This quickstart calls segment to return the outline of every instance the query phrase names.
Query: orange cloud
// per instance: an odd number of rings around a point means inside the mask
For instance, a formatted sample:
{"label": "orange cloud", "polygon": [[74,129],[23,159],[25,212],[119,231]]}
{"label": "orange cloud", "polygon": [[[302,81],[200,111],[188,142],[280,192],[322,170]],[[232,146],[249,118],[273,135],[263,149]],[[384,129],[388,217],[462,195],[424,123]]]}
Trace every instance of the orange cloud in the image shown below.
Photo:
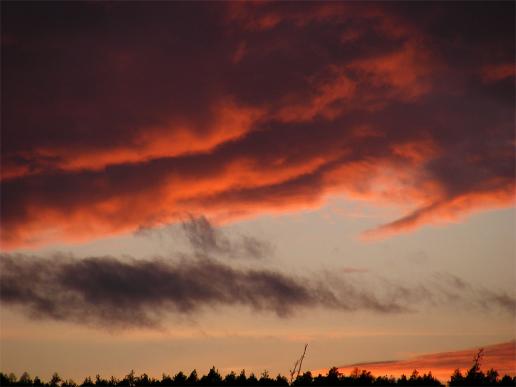
{"label": "orange cloud", "polygon": [[[437,353],[418,356],[403,360],[385,361],[364,363],[360,363],[338,367],[339,372],[345,374],[349,374],[356,368],[368,370],[373,374],[378,376],[383,375],[390,375],[398,377],[404,374],[408,376],[416,369],[420,374],[430,372],[443,382],[448,381],[455,369],[460,369],[463,374],[472,366],[474,357],[478,351],[478,347],[470,349],[450,352]],[[516,376],[516,342],[512,341],[505,343],[497,344],[484,347],[484,355],[481,361],[481,370],[485,372],[492,368],[498,371],[500,375],[505,375]],[[329,371],[326,369],[313,371],[314,374],[323,374]]]}
{"label": "orange cloud", "polygon": [[[477,17],[492,25],[491,34],[480,39],[453,27],[467,23],[462,12],[427,5],[424,21],[418,22],[420,9],[355,3],[290,4],[260,3],[229,3],[218,8],[198,2],[181,8],[173,3],[144,8],[144,23],[134,25],[133,17],[143,18],[133,7],[118,4],[108,10],[93,3],[84,5],[92,22],[70,34],[62,25],[52,34],[42,28],[41,16],[13,3],[5,8],[6,32],[13,42],[2,48],[4,74],[2,106],[1,201],[1,244],[6,249],[63,241],[75,241],[132,231],[143,225],[177,221],[180,212],[201,213],[221,221],[270,212],[294,211],[320,205],[329,195],[340,195],[400,206],[409,214],[371,231],[368,236],[383,236],[434,223],[446,223],[478,210],[513,205],[514,183],[513,83],[507,73],[506,49],[485,57],[490,47],[513,48],[502,5],[493,5],[492,13],[479,12]],[[119,21],[119,29],[104,31],[94,21],[108,12]],[[454,46],[442,34],[459,35]]]}
{"label": "orange cloud", "polygon": [[363,78],[373,86],[377,88],[388,86],[390,91],[390,98],[400,98],[404,100],[408,100],[416,98],[429,91],[431,87],[428,77],[432,70],[436,66],[428,49],[424,47],[422,42],[409,40],[400,50],[380,57],[361,59],[351,63],[347,67],[352,71],[356,71],[361,78]]}
{"label": "orange cloud", "polygon": [[[99,170],[111,165],[127,163],[143,162],[162,157],[170,157],[187,154],[209,151],[219,144],[236,139],[249,131],[251,126],[262,114],[258,108],[249,108],[238,106],[234,102],[223,101],[213,107],[213,120],[208,127],[197,128],[186,122],[171,122],[164,126],[154,127],[145,127],[134,133],[132,138],[128,138],[127,142],[106,148],[96,148],[76,149],[65,146],[40,148],[33,149],[27,156],[49,160],[46,165],[42,165],[41,169],[49,167],[67,171],[86,169],[91,170]],[[2,179],[12,178],[41,172],[40,168],[32,170],[15,165],[11,166],[7,165],[2,168]]]}
{"label": "orange cloud", "polygon": [[516,191],[514,186],[510,186],[488,192],[461,195],[441,202],[430,203],[417,209],[405,216],[390,223],[382,225],[377,228],[365,232],[363,236],[366,238],[372,238],[383,237],[414,229],[424,224],[444,224],[456,221],[466,214],[487,209],[502,208],[512,206],[516,203]]}

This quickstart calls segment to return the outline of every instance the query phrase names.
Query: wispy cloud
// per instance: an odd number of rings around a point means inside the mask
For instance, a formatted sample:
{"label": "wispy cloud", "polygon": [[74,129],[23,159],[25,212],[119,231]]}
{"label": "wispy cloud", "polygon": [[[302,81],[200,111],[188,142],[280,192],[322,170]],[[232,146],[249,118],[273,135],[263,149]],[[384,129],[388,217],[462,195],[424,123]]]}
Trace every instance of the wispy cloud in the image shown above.
{"label": "wispy cloud", "polygon": [[222,255],[230,257],[249,257],[258,259],[268,257],[270,258],[273,252],[272,245],[265,241],[261,240],[249,235],[244,235],[238,236],[231,241],[220,229],[215,229],[205,216],[199,216],[197,217],[190,215],[187,221],[182,222],[182,227],[193,249],[197,253],[212,255]]}
{"label": "wispy cloud", "polygon": [[274,248],[272,244],[266,240],[260,239],[248,234],[234,233],[230,236],[220,227],[215,226],[203,215],[195,216],[191,214],[182,214],[183,219],[180,224],[180,229],[173,224],[160,224],[140,226],[134,234],[138,236],[149,237],[157,236],[161,241],[168,239],[179,237],[185,237],[193,253],[198,256],[209,257],[244,258],[260,259],[271,258],[274,254]]}

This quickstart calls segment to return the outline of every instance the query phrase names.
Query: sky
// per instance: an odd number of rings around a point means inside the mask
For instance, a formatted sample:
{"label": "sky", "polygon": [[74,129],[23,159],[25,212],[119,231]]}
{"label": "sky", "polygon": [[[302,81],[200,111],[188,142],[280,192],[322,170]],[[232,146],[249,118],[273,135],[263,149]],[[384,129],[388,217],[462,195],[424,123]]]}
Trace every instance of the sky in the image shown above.
{"label": "sky", "polygon": [[445,372],[466,366],[478,348],[486,347],[486,363],[515,374],[516,300],[514,74],[514,3],[510,2],[244,2],[1,2],[1,37],[0,370],[48,378],[54,371],[80,382],[86,375],[123,376],[132,369],[155,376],[196,369],[203,374],[214,364],[222,373],[242,370],[287,374],[305,345],[309,344],[304,366],[311,371],[367,363],[384,373],[386,361],[397,360],[393,372],[431,365]]}

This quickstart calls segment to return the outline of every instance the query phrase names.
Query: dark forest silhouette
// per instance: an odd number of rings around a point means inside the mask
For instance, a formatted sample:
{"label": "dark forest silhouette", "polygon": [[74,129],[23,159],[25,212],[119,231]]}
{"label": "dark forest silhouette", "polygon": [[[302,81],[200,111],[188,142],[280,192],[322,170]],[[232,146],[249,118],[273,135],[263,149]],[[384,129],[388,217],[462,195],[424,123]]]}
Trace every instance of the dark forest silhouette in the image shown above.
{"label": "dark forest silhouette", "polygon": [[[152,378],[145,373],[137,377],[133,371],[120,379],[113,377],[105,379],[98,375],[94,378],[86,377],[82,383],[78,384],[71,380],[63,380],[56,372],[47,383],[36,377],[32,379],[28,373],[24,373],[18,378],[13,374],[0,373],[0,386],[7,386],[73,387],[82,386],[126,386],[130,387],[143,386],[425,386],[445,386],[430,373],[421,375],[415,369],[409,377],[403,375],[398,378],[383,376],[374,376],[369,371],[356,369],[347,376],[340,373],[336,367],[331,368],[327,375],[313,376],[310,371],[302,373],[290,384],[286,377],[279,375],[272,379],[266,370],[258,377],[253,374],[247,375],[244,370],[239,374],[232,372],[223,377],[213,366],[206,375],[199,376],[194,369],[188,376],[181,371],[174,376],[163,374],[161,379]],[[453,373],[448,382],[448,386],[516,386],[516,377],[504,376],[500,378],[498,372],[491,369],[484,374],[479,368],[477,363],[463,376],[458,369]]]}
{"label": "dark forest silhouette", "polygon": [[[177,373],[174,377],[163,373],[161,380],[150,377],[146,374],[136,376],[133,370],[122,379],[118,379],[113,376],[108,379],[104,379],[98,374],[94,380],[90,377],[86,377],[82,383],[78,384],[71,380],[63,380],[56,372],[48,382],[44,382],[38,377],[32,379],[26,371],[18,378],[12,373],[8,375],[0,372],[0,386],[80,387],[95,386],[126,386],[131,387],[142,386],[430,386],[445,386],[430,373],[422,375],[415,369],[409,377],[403,374],[398,378],[390,376],[375,376],[369,371],[356,368],[347,376],[339,372],[338,367],[332,367],[326,375],[318,375],[314,377],[310,371],[301,374],[301,366],[306,353],[307,345],[305,346],[303,354],[295,363],[293,368],[290,372],[290,380],[279,374],[275,378],[271,378],[268,371],[264,371],[258,379],[252,372],[248,377],[244,369],[238,374],[232,372],[223,377],[214,366],[207,374],[200,377],[195,369],[187,376],[182,372]],[[496,370],[490,369],[485,373],[481,371],[480,366],[484,352],[481,348],[475,355],[471,368],[463,376],[459,368],[455,370],[446,384],[451,387],[474,386],[516,386],[516,376],[505,375],[501,378]]]}

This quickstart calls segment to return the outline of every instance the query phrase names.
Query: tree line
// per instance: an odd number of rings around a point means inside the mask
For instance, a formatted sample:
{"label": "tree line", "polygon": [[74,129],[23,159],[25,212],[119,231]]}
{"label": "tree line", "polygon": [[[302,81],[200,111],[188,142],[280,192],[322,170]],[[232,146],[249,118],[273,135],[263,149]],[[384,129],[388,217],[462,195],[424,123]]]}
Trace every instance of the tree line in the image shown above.
{"label": "tree line", "polygon": [[[71,380],[64,380],[56,373],[46,382],[37,377],[33,379],[25,372],[18,378],[12,373],[8,375],[0,372],[0,386],[69,387],[108,386],[125,386],[129,387],[146,386],[243,386],[445,386],[431,374],[419,374],[415,369],[410,376],[403,375],[399,378],[384,376],[374,376],[369,371],[356,369],[347,376],[339,372],[336,367],[331,368],[327,374],[314,376],[310,371],[298,375],[295,379],[290,381],[286,377],[279,375],[272,379],[266,370],[258,377],[252,373],[247,376],[244,370],[238,374],[231,372],[223,377],[214,366],[206,375],[199,376],[195,369],[188,376],[181,371],[174,376],[163,374],[161,379],[157,379],[144,374],[138,376],[132,371],[124,377],[120,379],[113,377],[105,379],[98,375],[93,379],[87,376],[82,383],[78,384]],[[516,386],[516,378],[508,375],[500,377],[497,371],[491,369],[485,373],[480,370],[476,362],[464,375],[458,369],[452,374],[447,384],[451,387],[474,386]]]}

